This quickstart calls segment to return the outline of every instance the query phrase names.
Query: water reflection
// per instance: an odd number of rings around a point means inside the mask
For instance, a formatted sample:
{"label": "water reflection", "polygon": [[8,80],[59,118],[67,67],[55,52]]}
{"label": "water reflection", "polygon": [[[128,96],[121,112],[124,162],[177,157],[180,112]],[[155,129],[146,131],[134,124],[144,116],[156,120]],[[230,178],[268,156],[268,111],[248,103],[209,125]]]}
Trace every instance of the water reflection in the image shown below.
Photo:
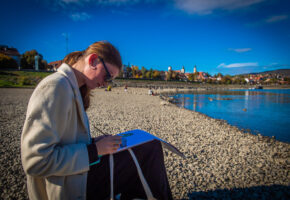
{"label": "water reflection", "polygon": [[197,97],[198,96],[194,95],[193,100],[193,110],[196,111],[197,103]]}
{"label": "water reflection", "polygon": [[215,118],[227,120],[231,124],[246,129],[250,129],[254,132],[259,132],[264,135],[269,136],[275,136],[279,139],[285,141],[290,142],[289,130],[290,126],[290,90],[230,90],[226,91],[204,91],[196,92],[193,94],[178,94],[173,97],[177,100],[177,105],[185,108],[203,113]]}
{"label": "water reflection", "polygon": [[247,89],[245,92],[245,101],[244,105],[245,109],[248,109],[248,104],[249,96],[249,92]]}

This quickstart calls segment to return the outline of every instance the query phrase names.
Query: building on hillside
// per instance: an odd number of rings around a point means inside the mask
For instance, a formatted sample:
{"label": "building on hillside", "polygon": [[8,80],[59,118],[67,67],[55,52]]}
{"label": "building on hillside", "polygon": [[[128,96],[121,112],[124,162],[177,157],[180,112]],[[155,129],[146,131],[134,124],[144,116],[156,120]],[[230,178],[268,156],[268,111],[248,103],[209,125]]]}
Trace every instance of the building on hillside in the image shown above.
{"label": "building on hillside", "polygon": [[167,72],[163,71],[160,71],[160,76],[161,80],[166,80],[166,76]]}
{"label": "building on hillside", "polygon": [[188,79],[188,78],[185,73],[185,69],[183,65],[181,71],[180,69],[179,78],[180,80],[187,81]]}
{"label": "building on hillside", "polygon": [[180,73],[179,75],[179,79],[185,81],[189,80],[188,79],[186,75],[184,74],[186,73]]}
{"label": "building on hillside", "polygon": [[172,70],[171,66],[170,65],[171,71],[172,71],[178,74],[179,80],[182,80],[186,81],[188,79],[186,75],[185,74],[185,69],[183,65],[181,69],[182,70]]}
{"label": "building on hillside", "polygon": [[49,68],[54,71],[55,71],[59,68],[62,63],[62,60],[57,60],[59,61],[55,61],[48,63]]}
{"label": "building on hillside", "polygon": [[185,74],[183,73],[185,73],[185,69],[183,65],[181,71],[181,73]]}
{"label": "building on hillside", "polygon": [[265,78],[261,75],[259,75],[254,78],[254,79],[257,84],[260,84]]}
{"label": "building on hillside", "polygon": [[204,72],[198,72],[198,76],[197,79],[200,80],[207,80],[209,78],[207,74]]}
{"label": "building on hillside", "polygon": [[184,73],[184,75],[185,75],[187,80],[188,80],[191,73]]}
{"label": "building on hillside", "polygon": [[1,53],[10,57],[14,59],[18,65],[19,70],[20,68],[20,64],[21,56],[17,49],[12,47],[10,48],[6,45],[0,45],[0,53]]}

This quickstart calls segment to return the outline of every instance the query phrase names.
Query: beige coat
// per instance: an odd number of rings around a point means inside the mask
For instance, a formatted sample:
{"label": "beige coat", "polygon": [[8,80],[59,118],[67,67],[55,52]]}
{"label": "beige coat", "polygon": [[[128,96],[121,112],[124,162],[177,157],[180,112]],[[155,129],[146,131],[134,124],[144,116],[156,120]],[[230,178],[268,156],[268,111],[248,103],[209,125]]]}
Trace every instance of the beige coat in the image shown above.
{"label": "beige coat", "polygon": [[27,177],[27,184],[29,197],[33,200],[47,200],[86,199],[86,191],[87,173],[89,169],[89,159],[86,145],[91,142],[88,119],[84,109],[76,78],[72,69],[66,64],[62,64],[57,72],[47,77],[41,81],[34,91],[29,101],[25,123],[23,129],[21,140],[21,154],[22,164]]}

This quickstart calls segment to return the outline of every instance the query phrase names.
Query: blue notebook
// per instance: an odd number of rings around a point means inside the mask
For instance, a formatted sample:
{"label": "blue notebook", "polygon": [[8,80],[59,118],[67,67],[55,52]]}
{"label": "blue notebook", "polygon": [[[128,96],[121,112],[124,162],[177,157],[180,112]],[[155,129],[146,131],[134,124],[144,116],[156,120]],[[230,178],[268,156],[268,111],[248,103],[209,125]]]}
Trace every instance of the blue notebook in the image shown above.
{"label": "blue notebook", "polygon": [[139,129],[134,129],[136,130],[132,130],[125,132],[117,134],[117,135],[122,136],[122,143],[120,146],[120,147],[117,152],[119,152],[135,146],[137,146],[153,140],[159,140],[161,143],[163,147],[184,158],[185,158],[184,154],[182,153],[175,147],[169,143],[147,132]]}

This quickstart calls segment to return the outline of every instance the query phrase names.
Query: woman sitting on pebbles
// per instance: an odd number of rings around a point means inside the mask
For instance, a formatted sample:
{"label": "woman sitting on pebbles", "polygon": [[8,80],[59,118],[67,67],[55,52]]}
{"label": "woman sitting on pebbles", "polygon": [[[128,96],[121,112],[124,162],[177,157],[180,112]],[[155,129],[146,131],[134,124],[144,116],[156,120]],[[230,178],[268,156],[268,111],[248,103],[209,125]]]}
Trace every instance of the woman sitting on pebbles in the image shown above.
{"label": "woman sitting on pebbles", "polygon": [[[121,136],[103,136],[95,138],[91,138],[88,119],[85,110],[89,108],[90,98],[90,90],[100,86],[104,86],[117,76],[122,66],[121,58],[117,49],[108,42],[95,42],[84,51],[70,53],[64,59],[57,72],[47,77],[38,84],[30,99],[21,139],[21,152],[22,164],[27,177],[28,194],[30,199],[57,199],[61,200],[72,199],[108,199],[111,194],[121,194],[120,199],[147,198],[141,183],[134,163],[128,151],[116,152],[121,143]],[[172,199],[165,168],[161,144],[157,140],[136,147],[132,149],[135,154],[154,197],[158,199]],[[113,154],[114,164],[113,191],[110,191],[110,177],[109,154]]]}

